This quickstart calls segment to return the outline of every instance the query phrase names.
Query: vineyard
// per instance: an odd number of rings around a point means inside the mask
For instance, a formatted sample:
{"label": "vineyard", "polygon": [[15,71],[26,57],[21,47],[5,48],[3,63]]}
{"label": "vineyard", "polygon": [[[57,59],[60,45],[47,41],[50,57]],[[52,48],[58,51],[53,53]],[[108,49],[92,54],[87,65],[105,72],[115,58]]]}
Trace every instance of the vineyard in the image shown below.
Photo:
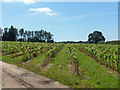
{"label": "vineyard", "polygon": [[118,86],[118,78],[117,76],[120,72],[120,57],[118,51],[118,49],[119,45],[101,44],[74,44],[54,43],[45,43],[25,42],[18,42],[2,41],[2,60],[7,63],[14,64],[18,66],[29,70],[39,74],[58,81],[69,86],[69,87],[76,88],[117,88]]}

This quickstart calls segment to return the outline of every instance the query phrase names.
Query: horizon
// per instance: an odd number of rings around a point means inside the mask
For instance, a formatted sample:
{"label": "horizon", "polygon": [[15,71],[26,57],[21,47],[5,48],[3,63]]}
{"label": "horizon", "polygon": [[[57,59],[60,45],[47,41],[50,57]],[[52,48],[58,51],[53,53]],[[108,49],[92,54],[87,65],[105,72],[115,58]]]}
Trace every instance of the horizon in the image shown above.
{"label": "horizon", "polygon": [[2,28],[9,27],[12,25],[15,27],[19,28],[17,29],[23,28],[26,30],[40,30],[42,29],[46,31],[50,32],[54,35],[53,37],[55,42],[68,41],[87,41],[88,39],[88,35],[94,31],[101,31],[103,35],[106,39],[105,41],[113,41],[118,40],[118,9],[117,2],[92,2],[58,2],[49,2],[51,3],[45,2],[46,3],[41,2],[37,2],[33,4],[25,4],[21,2],[14,2],[10,3],[6,2],[2,2],[2,19],[3,23]]}

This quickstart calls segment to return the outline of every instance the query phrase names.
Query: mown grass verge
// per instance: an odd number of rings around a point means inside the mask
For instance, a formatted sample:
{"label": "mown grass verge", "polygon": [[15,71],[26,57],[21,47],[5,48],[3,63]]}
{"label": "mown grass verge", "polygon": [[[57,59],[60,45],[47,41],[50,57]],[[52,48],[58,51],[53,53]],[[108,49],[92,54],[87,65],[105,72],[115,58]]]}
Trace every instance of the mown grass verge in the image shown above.
{"label": "mown grass verge", "polygon": [[84,55],[83,53],[79,52],[78,56],[79,60],[79,64],[80,62],[79,66],[81,69],[85,74],[88,78],[87,82],[84,83],[88,84],[89,87],[96,88],[118,88],[118,79],[117,75],[107,68],[104,67],[106,66],[100,65],[92,59],[91,58]]}

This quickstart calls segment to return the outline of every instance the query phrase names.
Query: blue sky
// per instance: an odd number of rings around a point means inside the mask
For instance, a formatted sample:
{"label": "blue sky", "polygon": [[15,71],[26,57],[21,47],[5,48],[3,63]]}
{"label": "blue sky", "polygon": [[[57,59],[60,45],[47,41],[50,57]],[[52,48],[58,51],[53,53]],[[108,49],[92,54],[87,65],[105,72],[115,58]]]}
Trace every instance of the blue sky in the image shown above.
{"label": "blue sky", "polygon": [[22,2],[3,2],[2,5],[2,27],[9,27],[12,25],[19,28],[23,28],[26,30],[40,30],[42,29],[51,32],[54,36],[54,40],[57,41],[68,41],[66,40],[81,41],[79,40],[87,41],[88,37],[88,34],[96,30],[101,31],[105,37],[107,41],[112,40],[117,40],[118,38],[118,3],[116,2],[71,2],[38,2],[31,4],[26,4]]}

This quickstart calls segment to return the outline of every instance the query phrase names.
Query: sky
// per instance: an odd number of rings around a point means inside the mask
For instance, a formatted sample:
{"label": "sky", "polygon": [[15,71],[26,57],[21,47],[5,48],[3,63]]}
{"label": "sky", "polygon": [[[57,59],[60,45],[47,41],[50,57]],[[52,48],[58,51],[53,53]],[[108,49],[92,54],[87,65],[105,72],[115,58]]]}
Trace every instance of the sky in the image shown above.
{"label": "sky", "polygon": [[87,41],[88,39],[88,35],[94,31],[101,31],[106,39],[106,41],[117,40],[118,40],[118,3],[116,2],[33,2],[33,0],[24,0],[24,2],[14,2],[11,0],[4,0],[4,2],[2,2],[2,28],[9,27],[12,25],[20,29],[20,28],[24,28],[26,30],[41,30],[41,29],[52,33],[55,36],[53,37],[55,41]]}

